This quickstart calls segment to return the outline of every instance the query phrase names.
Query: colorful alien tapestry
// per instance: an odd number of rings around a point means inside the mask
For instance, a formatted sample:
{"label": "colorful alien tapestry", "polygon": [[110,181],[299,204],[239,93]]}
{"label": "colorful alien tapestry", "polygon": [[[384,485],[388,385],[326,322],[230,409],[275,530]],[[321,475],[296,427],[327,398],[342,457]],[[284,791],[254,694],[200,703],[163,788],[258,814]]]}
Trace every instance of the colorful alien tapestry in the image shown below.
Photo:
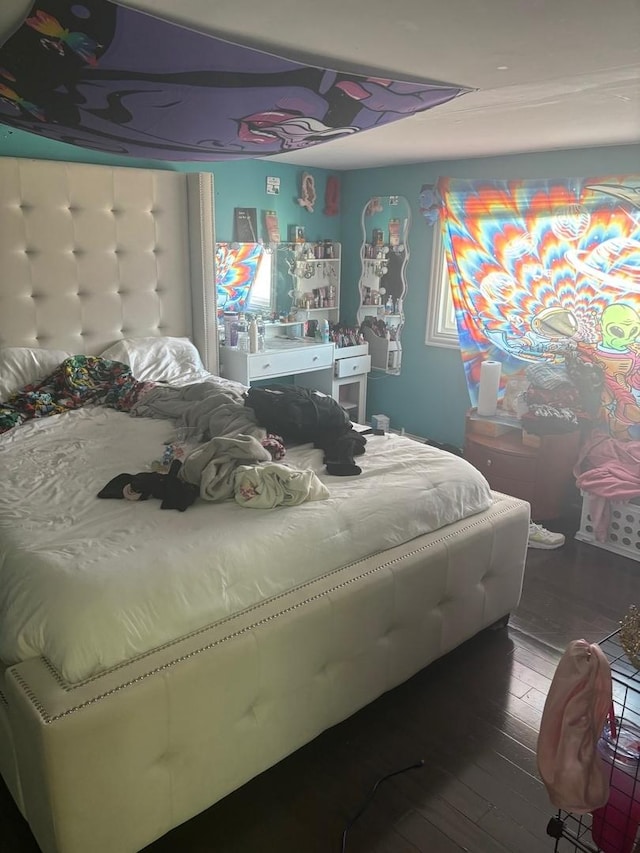
{"label": "colorful alien tapestry", "polygon": [[468,89],[446,84],[402,82],[334,71],[295,62],[215,38],[103,0],[37,0],[21,27],[0,48],[0,123],[63,142],[120,155],[184,161],[210,161],[247,157],[262,157],[298,149],[394,121],[450,100]]}
{"label": "colorful alien tapestry", "polygon": [[442,178],[438,184],[443,216],[443,235],[463,359],[472,405],[476,405],[481,363],[488,358],[502,362],[502,389],[510,377],[535,361],[562,365],[567,352],[603,369],[604,381],[599,416],[614,437],[640,439],[640,175],[581,179],[477,181]]}
{"label": "colorful alien tapestry", "polygon": [[219,317],[225,312],[243,313],[246,309],[251,289],[256,279],[259,265],[264,253],[264,245],[257,243],[216,243],[215,261],[216,267],[215,272],[217,296],[217,312]]}

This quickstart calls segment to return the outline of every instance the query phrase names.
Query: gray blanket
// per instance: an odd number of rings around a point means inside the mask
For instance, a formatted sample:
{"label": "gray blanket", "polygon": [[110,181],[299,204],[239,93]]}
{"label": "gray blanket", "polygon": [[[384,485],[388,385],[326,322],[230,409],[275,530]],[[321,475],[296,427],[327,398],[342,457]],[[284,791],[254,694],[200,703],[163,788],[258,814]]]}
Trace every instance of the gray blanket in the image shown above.
{"label": "gray blanket", "polygon": [[204,500],[219,501],[233,497],[235,489],[235,471],[241,465],[251,463],[263,463],[272,460],[269,452],[256,438],[246,435],[239,435],[232,437],[218,436],[194,449],[185,459],[179,474],[182,480],[200,487],[200,495]]}
{"label": "gray blanket", "polygon": [[131,416],[171,419],[175,420],[177,429],[191,442],[205,442],[215,437],[226,436],[249,435],[262,442],[266,436],[266,430],[257,423],[254,411],[244,405],[244,393],[233,386],[212,378],[205,381],[181,387],[157,387],[148,392],[131,410]]}

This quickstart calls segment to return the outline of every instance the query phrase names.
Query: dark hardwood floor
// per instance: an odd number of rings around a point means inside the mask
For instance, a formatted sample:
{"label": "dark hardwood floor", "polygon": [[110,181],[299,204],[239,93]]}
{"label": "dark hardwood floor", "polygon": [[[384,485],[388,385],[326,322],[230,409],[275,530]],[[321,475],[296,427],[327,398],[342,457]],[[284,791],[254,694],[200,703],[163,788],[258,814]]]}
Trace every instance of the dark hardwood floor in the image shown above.
{"label": "dark hardwood floor", "polygon": [[[538,727],[545,697],[560,654],[570,640],[583,637],[594,642],[616,629],[629,604],[640,602],[640,563],[573,540],[578,518],[570,518],[553,527],[569,534],[564,548],[551,551],[529,550],[522,600],[506,629],[485,632],[334,728],[205,812],[144,849],[149,853],[342,853],[342,832],[380,777],[421,761],[425,764],[385,781],[348,832],[345,853],[542,853],[554,850],[554,841],[546,835],[546,825],[553,812],[536,771],[535,752]],[[0,848],[8,853],[37,853],[38,849],[5,789],[0,789]],[[562,839],[559,851],[575,850],[574,844]]]}

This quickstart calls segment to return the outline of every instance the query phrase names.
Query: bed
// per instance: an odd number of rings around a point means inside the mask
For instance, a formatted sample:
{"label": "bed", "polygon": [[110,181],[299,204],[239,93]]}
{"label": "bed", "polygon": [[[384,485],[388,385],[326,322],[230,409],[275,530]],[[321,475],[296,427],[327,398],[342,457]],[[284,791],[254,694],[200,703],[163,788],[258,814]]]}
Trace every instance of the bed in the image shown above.
{"label": "bed", "polygon": [[[296,469],[312,470],[330,497],[267,511],[199,500],[185,512],[163,512],[153,500],[133,507],[96,499],[96,491],[118,471],[141,470],[163,451],[171,423],[88,405],[61,415],[31,421],[0,435],[0,474],[7,487],[0,503],[0,652],[4,677],[0,685],[0,772],[44,853],[133,853],[199,812],[481,630],[504,621],[520,598],[528,533],[529,505],[493,491],[464,460],[399,436],[371,436],[355,477],[328,477],[321,452],[308,444],[288,449],[286,458]],[[218,382],[213,273],[212,176],[0,158],[0,347],[29,350],[31,361],[53,363],[64,353],[99,355],[122,342],[157,341],[162,363],[170,341],[193,342],[201,360],[165,380],[179,385],[201,379]],[[0,383],[18,381],[0,366]],[[429,488],[421,487],[414,471],[422,471]],[[427,518],[420,508],[428,503],[435,514]]]}

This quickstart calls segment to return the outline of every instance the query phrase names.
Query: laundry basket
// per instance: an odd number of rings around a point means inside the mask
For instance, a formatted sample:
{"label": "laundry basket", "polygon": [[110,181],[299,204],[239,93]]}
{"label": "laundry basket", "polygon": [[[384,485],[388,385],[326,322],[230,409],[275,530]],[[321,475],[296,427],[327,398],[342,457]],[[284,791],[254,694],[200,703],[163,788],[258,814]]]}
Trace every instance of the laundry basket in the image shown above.
{"label": "laundry basket", "polygon": [[576,539],[636,560],[640,560],[640,497],[628,502],[611,502],[609,523],[604,542],[596,540],[594,527],[590,509],[590,504],[592,497],[589,493],[583,492],[582,509],[580,527],[575,535]]}

